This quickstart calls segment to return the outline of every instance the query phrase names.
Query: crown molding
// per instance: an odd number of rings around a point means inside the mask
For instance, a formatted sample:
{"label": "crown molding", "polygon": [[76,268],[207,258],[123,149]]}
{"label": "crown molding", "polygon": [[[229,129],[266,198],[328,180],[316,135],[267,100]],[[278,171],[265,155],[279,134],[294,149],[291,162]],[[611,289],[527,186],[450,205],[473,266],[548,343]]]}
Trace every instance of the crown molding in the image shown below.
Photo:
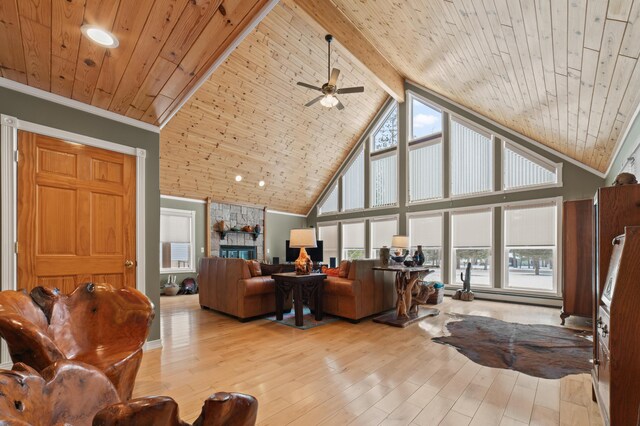
{"label": "crown molding", "polygon": [[148,131],[156,133],[160,133],[160,127],[138,120],[137,120],[100,108],[36,88],[1,77],[0,78],[0,87],[6,88],[12,90],[28,95],[32,96],[78,110],[135,127]]}
{"label": "crown molding", "polygon": [[161,194],[161,199],[166,199],[179,201],[195,203],[200,204],[206,204],[206,200],[202,199],[198,199],[183,197],[176,196],[166,195]]}
{"label": "crown molding", "polygon": [[292,216],[306,218],[307,216],[303,214],[293,213],[275,210],[270,209],[266,209],[266,212],[269,213],[277,214],[282,215]]}

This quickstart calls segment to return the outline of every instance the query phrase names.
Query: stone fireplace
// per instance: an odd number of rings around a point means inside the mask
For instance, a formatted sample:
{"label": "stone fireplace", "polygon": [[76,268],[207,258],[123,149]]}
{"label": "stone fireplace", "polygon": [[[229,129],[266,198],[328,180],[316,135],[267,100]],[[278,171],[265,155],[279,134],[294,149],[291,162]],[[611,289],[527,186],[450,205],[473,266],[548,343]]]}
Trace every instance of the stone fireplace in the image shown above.
{"label": "stone fireplace", "polygon": [[228,232],[222,240],[220,233],[213,229],[217,221],[224,220],[226,225],[230,227],[237,226],[241,227],[248,225],[255,227],[258,224],[264,231],[264,210],[260,208],[256,208],[213,202],[210,207],[212,228],[210,237],[211,239],[211,252],[212,256],[221,256],[224,254],[229,258],[229,248],[231,248],[231,253],[236,257],[254,251],[256,260],[264,261],[264,235],[262,231],[255,240],[253,234]]}

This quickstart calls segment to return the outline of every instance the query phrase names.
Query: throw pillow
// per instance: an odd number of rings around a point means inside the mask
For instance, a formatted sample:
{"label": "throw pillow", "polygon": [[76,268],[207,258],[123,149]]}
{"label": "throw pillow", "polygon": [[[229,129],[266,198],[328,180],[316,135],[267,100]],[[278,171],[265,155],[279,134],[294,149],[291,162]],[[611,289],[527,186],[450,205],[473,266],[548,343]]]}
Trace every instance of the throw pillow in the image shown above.
{"label": "throw pillow", "polygon": [[323,266],[321,270],[323,274],[324,273],[328,276],[333,276],[338,277],[339,275],[339,268],[329,268],[325,266]]}
{"label": "throw pillow", "polygon": [[260,265],[261,271],[263,276],[269,276],[275,273],[280,273],[282,269],[282,265],[277,265],[261,263]]}
{"label": "throw pillow", "polygon": [[251,276],[251,277],[255,277],[263,275],[262,274],[261,268],[259,262],[255,260],[249,260],[247,262]]}
{"label": "throw pillow", "polygon": [[344,278],[348,278],[349,275],[349,271],[351,263],[346,260],[342,260],[339,266],[339,277]]}

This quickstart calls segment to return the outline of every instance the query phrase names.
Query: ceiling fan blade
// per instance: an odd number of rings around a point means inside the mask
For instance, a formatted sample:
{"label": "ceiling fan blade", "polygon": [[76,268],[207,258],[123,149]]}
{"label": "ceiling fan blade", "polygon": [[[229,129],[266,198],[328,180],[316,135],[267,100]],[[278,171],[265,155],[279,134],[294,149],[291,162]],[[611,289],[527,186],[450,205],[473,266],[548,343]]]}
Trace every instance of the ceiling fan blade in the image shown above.
{"label": "ceiling fan blade", "polygon": [[304,105],[306,107],[310,106],[321,100],[324,96],[325,95],[321,95],[316,98],[315,98]]}
{"label": "ceiling fan blade", "polygon": [[314,86],[310,84],[302,82],[297,82],[297,85],[307,88],[315,90],[321,91],[321,88],[316,86]]}
{"label": "ceiling fan blade", "polygon": [[338,110],[343,110],[345,108],[343,104],[338,100],[338,104],[337,102],[336,106]]}
{"label": "ceiling fan blade", "polygon": [[331,74],[330,79],[328,84],[334,86],[335,86],[340,73],[340,70],[336,68],[333,68]]}
{"label": "ceiling fan blade", "polygon": [[364,92],[364,87],[360,86],[359,87],[355,87],[343,88],[337,90],[337,94],[341,94],[356,93]]}

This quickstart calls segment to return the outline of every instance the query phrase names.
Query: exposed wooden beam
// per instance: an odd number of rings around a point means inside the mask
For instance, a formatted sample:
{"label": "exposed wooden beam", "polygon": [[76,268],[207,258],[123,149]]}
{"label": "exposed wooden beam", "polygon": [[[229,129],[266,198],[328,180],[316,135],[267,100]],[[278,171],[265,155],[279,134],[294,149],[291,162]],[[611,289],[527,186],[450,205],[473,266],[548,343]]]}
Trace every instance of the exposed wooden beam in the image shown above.
{"label": "exposed wooden beam", "polygon": [[404,102],[404,78],[360,31],[351,20],[342,13],[331,0],[293,0],[296,5],[328,32],[332,34],[338,42],[348,50],[358,62],[362,64],[372,75],[382,89],[399,102]]}

